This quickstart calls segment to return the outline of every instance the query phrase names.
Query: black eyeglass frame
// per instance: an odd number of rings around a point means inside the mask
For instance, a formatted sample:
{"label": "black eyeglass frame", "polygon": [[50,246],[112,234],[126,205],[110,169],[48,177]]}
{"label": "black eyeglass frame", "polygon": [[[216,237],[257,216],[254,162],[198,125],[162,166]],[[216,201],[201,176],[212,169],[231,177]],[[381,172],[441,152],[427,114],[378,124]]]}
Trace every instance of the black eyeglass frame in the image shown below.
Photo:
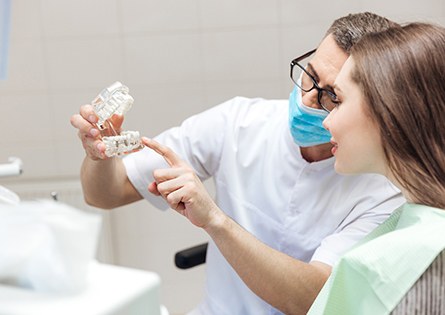
{"label": "black eyeglass frame", "polygon": [[[320,87],[316,81],[316,80],[299,62],[313,54],[317,50],[314,49],[294,59],[290,63],[290,77],[294,84],[298,87],[305,92],[309,92],[316,88],[318,93],[317,98],[318,103],[322,109],[328,112],[328,113],[332,111],[335,107],[330,109],[324,105],[321,101],[323,92],[326,92],[329,97],[335,105],[337,103],[336,98],[337,100],[337,95],[333,92],[329,90]],[[305,89],[297,83],[293,76],[293,70],[296,65],[312,80],[313,86],[309,89]]]}

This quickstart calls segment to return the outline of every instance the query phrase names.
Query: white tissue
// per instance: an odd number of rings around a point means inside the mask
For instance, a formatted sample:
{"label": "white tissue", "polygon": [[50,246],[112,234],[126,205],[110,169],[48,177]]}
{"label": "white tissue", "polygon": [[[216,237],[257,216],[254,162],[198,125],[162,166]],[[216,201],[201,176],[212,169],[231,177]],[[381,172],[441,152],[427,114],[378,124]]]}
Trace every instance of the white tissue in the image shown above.
{"label": "white tissue", "polygon": [[21,202],[15,205],[0,204],[0,282],[45,292],[70,293],[78,292],[84,289],[86,285],[89,266],[94,261],[101,221],[101,216],[89,213],[71,207],[62,203],[48,200]]}
{"label": "white tissue", "polygon": [[0,204],[17,204],[20,202],[20,198],[17,194],[3,186],[0,185]]}

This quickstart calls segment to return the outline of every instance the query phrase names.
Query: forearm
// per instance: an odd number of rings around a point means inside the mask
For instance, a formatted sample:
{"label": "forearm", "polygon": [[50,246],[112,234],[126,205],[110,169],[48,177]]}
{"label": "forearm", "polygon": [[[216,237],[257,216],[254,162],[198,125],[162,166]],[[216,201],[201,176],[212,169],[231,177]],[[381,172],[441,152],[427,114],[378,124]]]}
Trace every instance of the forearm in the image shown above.
{"label": "forearm", "polygon": [[331,267],[322,263],[304,263],[271,248],[262,243],[227,216],[218,208],[193,170],[170,149],[152,140],[142,138],[144,144],[162,156],[171,167],[166,169],[159,169],[154,172],[155,184],[151,186],[150,192],[160,195],[166,200],[172,209],[185,216],[196,226],[203,228],[213,239],[223,255],[250,289],[265,301],[287,314],[306,314],[309,308],[331,272]]}
{"label": "forearm", "polygon": [[206,227],[206,231],[212,238],[222,253],[244,282],[254,293],[273,306],[287,314],[306,314],[317,295],[330,274],[330,266],[320,263],[310,264],[302,262],[267,246],[226,216],[222,215],[213,226]]}
{"label": "forearm", "polygon": [[140,195],[132,185],[127,177],[125,168],[120,158],[111,158],[104,160],[93,160],[87,157],[83,161],[81,169],[81,179],[84,197],[86,202],[90,205],[106,209],[109,209],[124,205],[135,201],[141,199]]}

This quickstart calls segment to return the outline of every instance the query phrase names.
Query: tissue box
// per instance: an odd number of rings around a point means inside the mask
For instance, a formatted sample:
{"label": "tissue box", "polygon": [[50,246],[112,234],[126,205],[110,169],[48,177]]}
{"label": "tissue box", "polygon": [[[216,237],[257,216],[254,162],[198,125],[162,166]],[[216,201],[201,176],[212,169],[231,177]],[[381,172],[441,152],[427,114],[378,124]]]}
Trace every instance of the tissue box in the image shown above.
{"label": "tissue box", "polygon": [[17,315],[33,315],[37,314],[54,315],[141,315],[168,315],[167,310],[160,305],[159,300],[160,278],[156,273],[104,264],[93,264],[89,273],[86,289],[79,293],[66,295],[38,292],[16,287],[0,285],[0,314]]}
{"label": "tissue box", "polygon": [[80,291],[85,288],[88,275],[88,268],[95,257],[101,222],[101,218],[98,214],[88,213],[59,202],[48,200],[28,201],[10,205],[0,204],[0,283],[8,284],[43,292],[71,293]]}

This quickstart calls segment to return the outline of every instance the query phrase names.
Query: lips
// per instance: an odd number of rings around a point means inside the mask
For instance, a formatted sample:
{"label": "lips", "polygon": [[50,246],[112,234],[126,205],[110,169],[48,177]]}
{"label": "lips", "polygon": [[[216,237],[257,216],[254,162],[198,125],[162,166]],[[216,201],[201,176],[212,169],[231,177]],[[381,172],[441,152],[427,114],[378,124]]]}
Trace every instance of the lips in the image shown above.
{"label": "lips", "polygon": [[338,145],[335,141],[331,140],[330,142],[333,146],[331,150],[331,152],[334,156],[338,148]]}

